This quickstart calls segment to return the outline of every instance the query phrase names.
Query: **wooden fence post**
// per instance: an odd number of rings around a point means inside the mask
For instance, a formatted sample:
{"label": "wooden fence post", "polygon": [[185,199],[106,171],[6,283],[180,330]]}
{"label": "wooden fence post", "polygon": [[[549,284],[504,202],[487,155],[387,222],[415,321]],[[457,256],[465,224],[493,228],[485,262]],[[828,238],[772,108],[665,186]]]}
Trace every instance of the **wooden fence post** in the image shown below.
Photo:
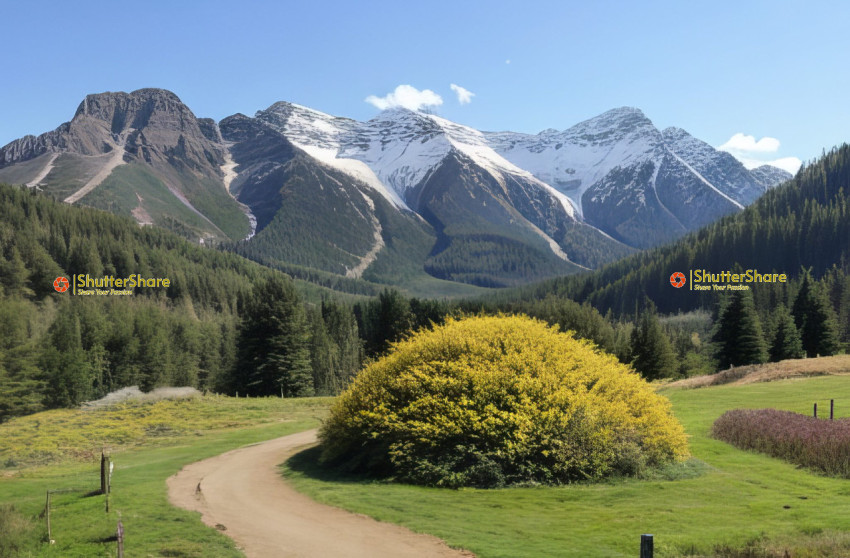
{"label": "wooden fence post", "polygon": [[813,414],[814,418],[817,418],[817,403],[814,403],[814,409]]}
{"label": "wooden fence post", "polygon": [[51,495],[49,489],[46,492],[46,498],[45,513],[47,530],[48,542],[52,544],[53,542],[51,530],[50,517],[50,507]]}
{"label": "wooden fence post", "polygon": [[100,488],[102,494],[107,494],[106,466],[106,457],[103,450],[101,455],[100,480],[100,484],[101,484]]}
{"label": "wooden fence post", "polygon": [[102,477],[103,487],[102,492],[105,496],[105,510],[108,514],[110,510],[112,463],[111,457],[107,457],[102,460]]}
{"label": "wooden fence post", "polygon": [[654,547],[653,538],[653,534],[641,534],[640,558],[653,558]]}
{"label": "wooden fence post", "polygon": [[834,399],[831,399],[830,402],[830,420],[834,420]]}
{"label": "wooden fence post", "polygon": [[118,558],[124,558],[124,527],[120,519],[117,524],[117,554]]}

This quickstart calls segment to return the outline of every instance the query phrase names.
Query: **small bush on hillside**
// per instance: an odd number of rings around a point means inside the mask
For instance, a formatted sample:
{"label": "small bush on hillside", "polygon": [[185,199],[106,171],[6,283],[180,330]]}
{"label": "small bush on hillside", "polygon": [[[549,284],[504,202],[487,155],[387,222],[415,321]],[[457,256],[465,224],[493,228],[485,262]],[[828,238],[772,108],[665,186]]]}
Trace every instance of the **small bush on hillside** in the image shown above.
{"label": "small bush on hillside", "polygon": [[762,409],[756,410],[738,409],[728,411],[716,420],[712,428],[712,436],[745,450],[753,450],[786,460],[795,464],[821,471],[829,475],[850,478],[850,419],[824,420],[787,411],[772,409]]}
{"label": "small bush on hillside", "polygon": [[346,470],[385,476],[412,483],[450,487],[469,486],[493,487],[518,483],[562,483],[599,479],[614,474],[636,474],[644,468],[685,458],[688,447],[683,429],[671,414],[669,402],[630,369],[591,345],[530,318],[501,316],[452,320],[431,330],[418,332],[393,346],[389,354],[366,367],[334,405],[320,433],[323,446],[322,461]]}

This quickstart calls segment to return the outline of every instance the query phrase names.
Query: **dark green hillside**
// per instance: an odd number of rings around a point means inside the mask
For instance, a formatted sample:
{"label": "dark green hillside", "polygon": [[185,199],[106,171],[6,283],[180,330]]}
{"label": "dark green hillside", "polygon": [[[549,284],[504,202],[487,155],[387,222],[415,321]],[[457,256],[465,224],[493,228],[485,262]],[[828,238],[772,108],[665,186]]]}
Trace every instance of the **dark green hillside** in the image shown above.
{"label": "dark green hillside", "polygon": [[[558,279],[519,291],[519,298],[535,298],[552,293],[591,303],[603,313],[611,309],[616,314],[631,314],[644,296],[648,296],[663,314],[712,306],[717,300],[717,294],[672,288],[668,280],[673,272],[703,269],[713,272],[740,269],[755,269],[762,273],[774,272],[787,273],[790,278],[799,276],[802,268],[811,268],[814,277],[822,277],[834,266],[847,272],[850,260],[850,146],[845,144],[800,171],[794,179],[770,191],[742,212],[722,219],[669,245],[637,254],[606,266],[596,272]],[[775,303],[786,295],[780,288],[762,284],[753,289],[758,304],[759,297],[773,296]]]}
{"label": "dark green hillside", "polygon": [[[229,391],[243,385],[243,393],[279,395],[279,389],[257,391],[246,380],[258,361],[265,366],[266,377],[282,386],[290,373],[300,373],[300,389],[290,394],[309,394],[344,385],[359,366],[360,348],[351,308],[327,299],[323,312],[310,312],[287,276],[235,255],[198,246],[160,228],[141,226],[129,219],[92,209],[69,206],[30,190],[0,185],[0,419],[54,407],[73,406],[127,385],[139,385],[143,390],[172,385]],[[55,292],[53,279],[86,273],[99,279],[106,275],[122,278],[137,274],[147,278],[169,278],[170,287],[137,288],[132,296],[86,296]],[[257,355],[245,350],[245,324],[257,319],[263,292],[283,293],[274,304],[281,317],[278,323],[290,332],[290,340],[276,340],[269,362],[277,362],[271,368]],[[281,357],[290,354],[309,355],[313,337],[320,337],[324,347],[358,357],[329,363],[300,360],[290,368]]]}
{"label": "dark green hillside", "polygon": [[373,189],[334,168],[320,163],[292,144],[285,136],[263,121],[238,114],[222,120],[221,127],[223,137],[232,144],[231,151],[240,175],[232,186],[240,201],[250,207],[257,220],[257,234],[249,240],[224,244],[223,248],[305,280],[354,294],[376,294],[385,285],[391,285],[418,295],[444,296],[471,295],[482,291],[476,287],[443,281],[427,274],[423,264],[435,244],[435,233],[430,225],[410,211],[399,211]]}
{"label": "dark green hillside", "polygon": [[241,190],[240,198],[253,207],[252,199],[277,200],[274,214],[258,214],[258,234],[246,243],[245,254],[252,258],[261,255],[299,265],[313,267],[345,275],[347,269],[354,268],[360,260],[359,256],[368,252],[374,241],[372,225],[361,216],[370,213],[368,202],[353,186],[346,189],[326,187],[322,184],[345,184],[317,165],[306,165],[298,157],[270,173],[267,180],[260,185],[248,184]]}
{"label": "dark green hillside", "polygon": [[535,225],[510,203],[510,188],[521,189],[521,184],[499,184],[494,178],[461,155],[452,154],[429,176],[415,196],[417,209],[436,231],[438,237],[424,268],[438,278],[488,287],[501,287],[520,284],[532,280],[575,272],[579,267],[558,257],[541,236]]}

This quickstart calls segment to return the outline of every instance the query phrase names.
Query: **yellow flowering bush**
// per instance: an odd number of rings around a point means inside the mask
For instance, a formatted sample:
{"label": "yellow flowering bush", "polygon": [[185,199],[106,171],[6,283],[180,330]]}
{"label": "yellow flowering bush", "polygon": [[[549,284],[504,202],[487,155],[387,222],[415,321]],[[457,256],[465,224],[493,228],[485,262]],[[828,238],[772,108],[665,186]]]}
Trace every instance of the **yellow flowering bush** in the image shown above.
{"label": "yellow flowering bush", "polygon": [[347,470],[392,477],[407,482],[440,486],[494,486],[530,482],[554,484],[599,479],[612,474],[634,474],[643,468],[685,458],[689,453],[682,425],[672,416],[669,401],[657,393],[631,369],[587,343],[525,316],[458,318],[394,344],[389,354],[365,367],[346,392],[338,398],[320,432],[323,461]]}

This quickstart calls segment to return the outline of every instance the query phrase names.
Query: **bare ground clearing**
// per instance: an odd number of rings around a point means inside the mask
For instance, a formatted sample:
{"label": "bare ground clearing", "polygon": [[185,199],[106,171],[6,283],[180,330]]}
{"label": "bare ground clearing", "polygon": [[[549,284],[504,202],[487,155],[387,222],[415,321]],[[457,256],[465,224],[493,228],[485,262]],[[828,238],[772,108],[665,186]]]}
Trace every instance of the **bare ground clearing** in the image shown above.
{"label": "bare ground clearing", "polygon": [[732,368],[710,375],[698,376],[669,383],[663,386],[667,387],[689,389],[726,384],[742,385],[759,382],[763,382],[800,377],[808,377],[826,375],[850,375],[850,355],[835,355],[837,356],[789,360],[772,363],[744,366]]}

